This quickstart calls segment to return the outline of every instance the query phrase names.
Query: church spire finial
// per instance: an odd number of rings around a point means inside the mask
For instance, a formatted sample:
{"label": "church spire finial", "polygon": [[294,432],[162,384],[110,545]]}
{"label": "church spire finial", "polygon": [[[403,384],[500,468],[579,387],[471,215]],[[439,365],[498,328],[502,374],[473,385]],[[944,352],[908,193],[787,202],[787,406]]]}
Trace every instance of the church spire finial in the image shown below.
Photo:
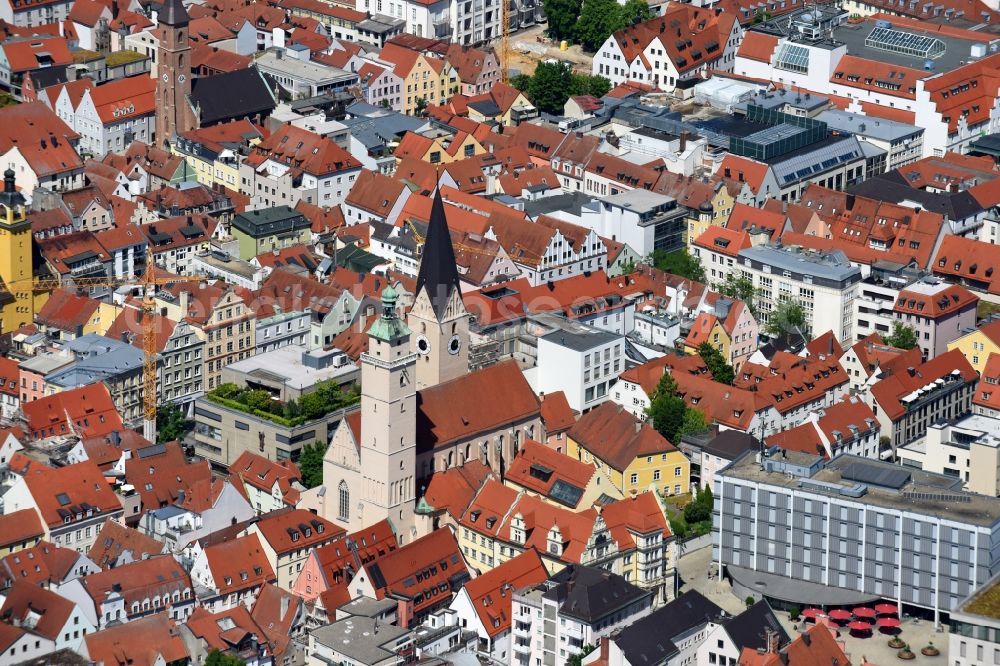
{"label": "church spire finial", "polygon": [[438,318],[443,317],[453,290],[460,291],[459,278],[454,251],[444,209],[440,184],[438,184],[433,201],[416,284],[416,294],[424,288]]}

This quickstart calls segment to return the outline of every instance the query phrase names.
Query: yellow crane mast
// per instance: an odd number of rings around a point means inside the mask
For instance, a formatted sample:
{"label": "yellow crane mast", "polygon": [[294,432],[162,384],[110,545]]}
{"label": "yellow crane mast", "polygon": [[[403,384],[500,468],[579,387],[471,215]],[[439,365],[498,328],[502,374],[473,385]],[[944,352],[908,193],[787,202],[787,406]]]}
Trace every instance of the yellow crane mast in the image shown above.
{"label": "yellow crane mast", "polygon": [[73,278],[69,284],[64,285],[61,277],[35,278],[17,282],[29,282],[36,291],[48,291],[65,286],[79,288],[103,287],[114,289],[122,287],[143,287],[142,311],[143,341],[142,348],[144,357],[143,372],[143,394],[144,412],[143,435],[147,439],[155,443],[156,431],[157,397],[156,382],[156,357],[157,351],[155,321],[155,287],[180,282],[202,282],[209,279],[203,276],[177,276],[157,277],[155,273],[155,264],[152,249],[147,246],[146,265],[143,274],[138,277],[111,278],[113,277]]}
{"label": "yellow crane mast", "polygon": [[512,0],[501,0],[501,34],[500,53],[501,81],[505,84],[509,84],[510,54],[510,4]]}

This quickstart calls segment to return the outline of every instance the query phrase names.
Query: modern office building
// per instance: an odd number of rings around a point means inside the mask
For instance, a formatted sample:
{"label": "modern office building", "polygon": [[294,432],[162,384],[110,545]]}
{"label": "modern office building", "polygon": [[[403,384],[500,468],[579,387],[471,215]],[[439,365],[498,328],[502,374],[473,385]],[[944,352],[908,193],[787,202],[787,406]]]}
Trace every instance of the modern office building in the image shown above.
{"label": "modern office building", "polygon": [[761,324],[767,323],[769,315],[783,300],[792,300],[803,307],[808,328],[817,335],[831,330],[838,341],[853,341],[854,305],[862,278],[861,270],[852,264],[842,251],[823,252],[807,250],[796,246],[761,245],[740,250],[736,264],[743,276],[752,280],[755,290],[755,298]]}
{"label": "modern office building", "polygon": [[780,603],[820,605],[850,605],[885,599],[907,608],[932,612],[937,623],[942,613],[950,613],[966,597],[1000,571],[1000,499],[963,491],[959,478],[914,470],[853,455],[841,455],[826,463],[819,455],[772,449],[763,454],[749,453],[715,475],[715,515],[713,523],[713,557],[732,580],[737,593],[760,594]]}

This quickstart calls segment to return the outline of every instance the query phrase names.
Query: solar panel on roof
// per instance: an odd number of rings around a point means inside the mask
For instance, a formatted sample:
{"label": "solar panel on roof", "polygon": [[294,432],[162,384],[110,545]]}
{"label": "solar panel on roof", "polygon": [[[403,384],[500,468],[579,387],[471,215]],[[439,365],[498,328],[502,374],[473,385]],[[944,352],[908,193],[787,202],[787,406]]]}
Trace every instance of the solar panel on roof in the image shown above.
{"label": "solar panel on roof", "polygon": [[911,474],[907,470],[862,462],[853,462],[846,466],[840,475],[845,479],[895,489],[901,488],[911,480]]}
{"label": "solar panel on roof", "polygon": [[865,46],[885,51],[923,58],[937,58],[945,54],[946,48],[944,42],[934,37],[883,27],[875,27],[865,41]]}
{"label": "solar panel on roof", "polygon": [[560,503],[572,508],[576,507],[583,495],[583,489],[568,483],[562,480],[557,480],[553,485],[549,493],[551,498]]}

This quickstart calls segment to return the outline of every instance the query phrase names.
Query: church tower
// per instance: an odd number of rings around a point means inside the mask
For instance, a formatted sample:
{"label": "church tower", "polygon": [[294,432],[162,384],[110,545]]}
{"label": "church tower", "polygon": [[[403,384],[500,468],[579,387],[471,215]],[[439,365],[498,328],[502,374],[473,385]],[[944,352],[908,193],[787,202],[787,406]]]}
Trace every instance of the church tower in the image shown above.
{"label": "church tower", "polygon": [[180,0],[166,0],[158,17],[159,39],[157,70],[159,76],[156,89],[156,137],[161,148],[176,135],[196,128],[197,124],[188,100],[191,90],[191,56],[188,35],[189,16]]}
{"label": "church tower", "polygon": [[10,298],[0,298],[0,333],[6,333],[33,322],[36,312],[47,298],[36,296],[30,282],[33,276],[31,225],[26,215],[25,199],[15,188],[15,172],[8,168],[4,173],[4,188],[0,195],[0,277]]}
{"label": "church tower", "polygon": [[411,342],[413,352],[417,354],[417,389],[424,389],[463,375],[469,372],[469,314],[462,299],[456,260],[439,187],[434,197],[416,284],[415,300],[408,316],[408,324],[413,333]]}
{"label": "church tower", "polygon": [[351,483],[350,491],[360,494],[360,528],[384,518],[389,519],[401,544],[411,541],[414,521],[416,457],[416,412],[415,357],[410,348],[410,331],[396,314],[397,292],[389,285],[382,293],[382,315],[369,330],[369,350],[361,356],[362,376],[360,443],[360,488]]}

